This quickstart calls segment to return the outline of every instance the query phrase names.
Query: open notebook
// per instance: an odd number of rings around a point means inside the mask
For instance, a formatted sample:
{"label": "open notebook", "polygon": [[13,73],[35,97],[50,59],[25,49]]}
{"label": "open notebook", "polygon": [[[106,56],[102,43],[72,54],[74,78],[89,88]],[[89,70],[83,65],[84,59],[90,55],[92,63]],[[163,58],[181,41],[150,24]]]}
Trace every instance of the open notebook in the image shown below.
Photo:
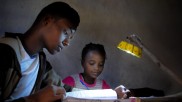
{"label": "open notebook", "polygon": [[66,99],[62,101],[65,102],[140,102],[140,100],[138,98],[132,97],[128,99],[123,99],[119,100],[117,99],[117,95],[115,91],[111,89],[106,89],[92,90],[88,90],[76,89],[72,89],[75,91],[71,92],[67,92],[66,95]]}
{"label": "open notebook", "polygon": [[78,91],[68,92],[66,94],[66,98],[70,98],[85,99],[92,99],[107,100],[113,100],[117,99],[117,95],[115,91],[111,89],[103,89],[101,90],[82,90]]}

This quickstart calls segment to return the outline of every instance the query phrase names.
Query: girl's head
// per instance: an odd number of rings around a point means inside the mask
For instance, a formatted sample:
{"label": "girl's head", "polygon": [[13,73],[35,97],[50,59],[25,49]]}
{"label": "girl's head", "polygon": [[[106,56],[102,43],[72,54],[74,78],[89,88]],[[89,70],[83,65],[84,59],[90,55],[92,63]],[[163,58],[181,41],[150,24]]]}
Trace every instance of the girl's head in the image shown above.
{"label": "girl's head", "polygon": [[99,44],[90,43],[88,44],[83,48],[82,52],[82,56],[81,56],[82,58],[81,63],[84,69],[84,74],[91,78],[95,78],[94,79],[98,77],[101,73],[103,70],[106,57],[106,53],[103,45]]}

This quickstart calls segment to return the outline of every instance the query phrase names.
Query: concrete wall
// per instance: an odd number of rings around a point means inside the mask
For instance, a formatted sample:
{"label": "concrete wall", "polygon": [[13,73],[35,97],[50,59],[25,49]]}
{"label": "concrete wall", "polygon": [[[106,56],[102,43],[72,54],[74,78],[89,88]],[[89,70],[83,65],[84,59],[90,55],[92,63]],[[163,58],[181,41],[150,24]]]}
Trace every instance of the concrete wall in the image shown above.
{"label": "concrete wall", "polygon": [[[96,43],[100,43],[104,45],[107,53],[107,60],[105,65],[105,69],[100,77],[104,78],[113,88],[120,84],[122,84],[129,88],[134,88],[149,87],[164,90],[166,94],[170,94],[182,91],[182,86],[181,86],[152,62],[151,61],[148,56],[144,53],[140,59],[136,58],[121,51],[116,48],[117,44],[122,40],[124,40],[126,36],[132,34],[136,34],[141,37],[142,41],[152,53],[158,57],[161,61],[173,71],[182,79],[182,64],[181,66],[182,58],[182,51],[180,43],[181,39],[182,28],[182,11],[181,13],[182,4],[181,0],[62,0],[68,3],[79,12],[81,18],[81,22],[76,35],[72,41],[70,46],[65,49],[59,53],[55,55],[50,55],[46,52],[48,60],[50,61],[53,67],[61,77],[65,77],[72,74],[81,72],[82,70],[80,63],[81,53],[82,48],[88,43],[92,42]],[[23,33],[30,27],[37,15],[41,8],[57,0],[0,0],[0,31],[1,37],[6,31],[11,32],[19,32]]]}

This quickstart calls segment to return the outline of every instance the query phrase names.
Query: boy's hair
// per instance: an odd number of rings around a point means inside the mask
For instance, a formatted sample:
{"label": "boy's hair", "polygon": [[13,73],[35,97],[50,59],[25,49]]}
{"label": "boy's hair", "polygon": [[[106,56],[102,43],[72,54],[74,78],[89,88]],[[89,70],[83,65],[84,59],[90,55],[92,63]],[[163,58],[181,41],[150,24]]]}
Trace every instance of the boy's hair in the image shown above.
{"label": "boy's hair", "polygon": [[88,44],[83,48],[82,53],[82,57],[81,55],[82,59],[82,63],[83,65],[83,61],[84,61],[87,54],[91,51],[96,51],[103,57],[104,63],[106,58],[106,53],[103,45],[99,44],[90,43]]}
{"label": "boy's hair", "polygon": [[78,11],[76,11],[66,3],[62,2],[53,2],[55,3],[50,4],[42,9],[38,15],[33,25],[35,25],[39,23],[40,23],[40,22],[43,18],[47,16],[51,16],[56,19],[58,19],[62,18],[66,19],[71,23],[73,28],[70,28],[76,30],[77,26],[79,25],[80,19],[79,14],[76,12]]}

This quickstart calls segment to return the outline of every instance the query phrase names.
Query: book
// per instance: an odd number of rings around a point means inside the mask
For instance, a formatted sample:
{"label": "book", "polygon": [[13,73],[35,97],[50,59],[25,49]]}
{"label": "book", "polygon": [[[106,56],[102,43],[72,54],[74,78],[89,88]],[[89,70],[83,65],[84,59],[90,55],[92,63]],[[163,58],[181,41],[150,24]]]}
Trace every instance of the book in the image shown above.
{"label": "book", "polygon": [[140,102],[140,100],[139,99],[134,97],[130,97],[129,99],[117,99],[117,95],[115,91],[111,89],[107,89],[91,90],[87,90],[77,89],[73,89],[76,91],[71,92],[67,92],[66,95],[65,101],[64,99],[63,102]]}
{"label": "book", "polygon": [[109,100],[110,98],[110,100],[117,99],[117,95],[115,91],[111,89],[100,89],[102,90],[98,89],[100,90],[82,90],[78,91],[68,92],[66,94],[66,98],[71,98],[86,99],[98,99],[102,100],[105,99]]}

